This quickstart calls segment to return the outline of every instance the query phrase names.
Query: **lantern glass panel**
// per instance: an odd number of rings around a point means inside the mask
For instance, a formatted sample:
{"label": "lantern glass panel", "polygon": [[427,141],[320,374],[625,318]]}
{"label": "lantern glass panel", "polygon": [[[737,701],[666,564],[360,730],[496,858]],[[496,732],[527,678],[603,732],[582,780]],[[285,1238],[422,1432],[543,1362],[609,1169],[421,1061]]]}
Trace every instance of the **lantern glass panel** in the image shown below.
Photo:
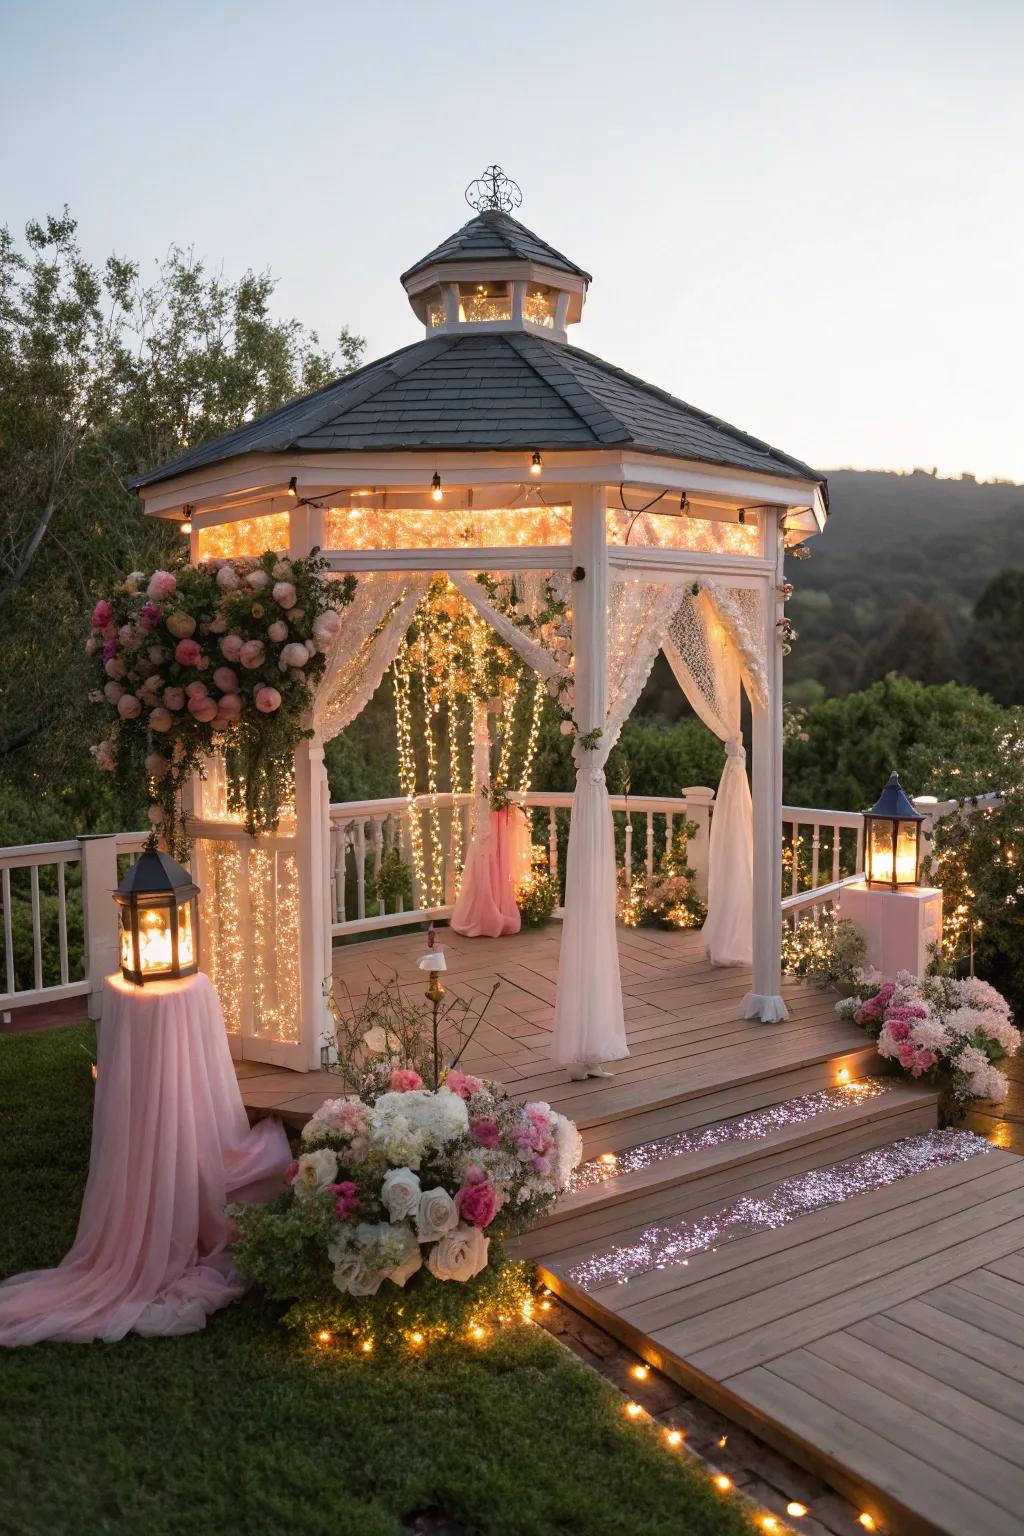
{"label": "lantern glass panel", "polygon": [[901,821],[897,823],[898,829],[896,844],[895,869],[895,882],[900,885],[913,885],[917,882],[918,842],[918,822]]}
{"label": "lantern glass panel", "polygon": [[893,878],[894,860],[893,839],[893,823],[889,821],[870,819],[869,824],[869,854],[867,866],[868,882],[891,884]]}
{"label": "lantern glass panel", "polygon": [[[192,916],[192,902],[188,901],[180,907],[165,903],[149,903],[139,906],[134,913],[130,904],[121,908],[120,956],[122,968],[127,975],[136,972],[132,929],[134,916],[138,924],[139,970],[143,977],[152,980],[183,973],[194,965],[196,959]],[[177,969],[175,965],[173,930],[176,924],[178,940]]]}

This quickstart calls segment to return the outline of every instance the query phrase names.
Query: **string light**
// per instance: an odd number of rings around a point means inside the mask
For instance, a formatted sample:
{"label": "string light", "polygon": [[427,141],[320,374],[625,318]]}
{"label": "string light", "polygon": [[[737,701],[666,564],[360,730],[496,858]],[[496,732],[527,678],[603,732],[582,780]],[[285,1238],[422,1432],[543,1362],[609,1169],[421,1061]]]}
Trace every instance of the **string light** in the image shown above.
{"label": "string light", "polygon": [[261,555],[267,550],[287,550],[290,538],[290,514],[286,511],[248,519],[242,519],[198,530],[198,559],[203,560],[214,558],[229,559]]}
{"label": "string light", "polygon": [[877,1527],[874,1519],[868,1512],[861,1512],[858,1516],[858,1522],[866,1531],[874,1531]]}
{"label": "string light", "polygon": [[317,1340],[322,1344],[327,1344],[331,1342],[332,1336],[328,1330],[324,1329],[317,1332]]}
{"label": "string light", "polygon": [[642,1406],[638,1403],[634,1401],[629,1401],[624,1406],[624,1410],[630,1419],[635,1419],[640,1416],[643,1412]]}
{"label": "string light", "polygon": [[644,1381],[648,1378],[649,1372],[649,1367],[644,1364],[636,1364],[631,1369],[631,1373],[636,1380]]}
{"label": "string light", "polygon": [[300,1037],[299,1001],[299,889],[297,861],[294,855],[279,853],[263,848],[252,848],[248,856],[248,885],[251,952],[258,960],[250,969],[253,1032],[260,1037],[284,1043],[297,1043]]}
{"label": "string light", "polygon": [[475,1324],[470,1327],[469,1332],[470,1338],[477,1342],[482,1341],[486,1336],[486,1331],[480,1324]]}
{"label": "string light", "polygon": [[718,1440],[718,1446],[721,1448],[725,1448],[728,1443],[728,1434],[723,1434]]}
{"label": "string light", "polygon": [[617,1163],[618,1159],[616,1154],[612,1152],[601,1153],[598,1161],[607,1166],[613,1166]]}
{"label": "string light", "polygon": [[772,1515],[768,1514],[761,1517],[761,1525],[763,1530],[770,1533],[775,1533],[781,1531],[782,1527],[778,1519]]}
{"label": "string light", "polygon": [[424,1342],[424,1336],[422,1332],[418,1331],[413,1331],[408,1334],[408,1342],[414,1347],[420,1347]]}
{"label": "string light", "polygon": [[292,476],[288,482],[287,493],[288,497],[295,498],[297,495],[297,476]]}
{"label": "string light", "polygon": [[724,1474],[715,1474],[713,1480],[714,1486],[721,1492],[727,1492],[732,1486],[731,1480]]}
{"label": "string light", "polygon": [[677,1429],[670,1429],[666,1431],[665,1437],[667,1444],[673,1448],[677,1448],[683,1442],[684,1436],[682,1432]]}
{"label": "string light", "polygon": [[850,1082],[850,1078],[851,1076],[849,1068],[843,1067],[837,1071],[837,1082],[840,1084],[846,1084]]}
{"label": "string light", "polygon": [[794,1500],[788,1503],[786,1509],[786,1513],[793,1518],[802,1518],[808,1514],[808,1507],[802,1503]]}
{"label": "string light", "polygon": [[361,1342],[360,1348],[362,1353],[367,1354],[373,1353],[374,1345],[372,1339],[366,1339]]}
{"label": "string light", "polygon": [[532,780],[532,768],[536,753],[543,714],[544,701],[547,695],[546,682],[539,673],[535,680],[529,729],[524,754],[524,759],[518,792],[525,794],[529,792]]}
{"label": "string light", "polygon": [[411,729],[411,679],[409,670],[407,646],[403,644],[396,656],[392,666],[400,786],[407,803],[407,821],[415,884],[414,899],[423,901],[426,888],[421,822],[416,803],[416,762]]}
{"label": "string light", "polygon": [[428,678],[432,673],[428,657],[426,627],[421,625],[419,638],[421,691],[424,711],[424,735],[427,765],[427,791],[430,803],[428,817],[431,853],[425,901],[428,906],[439,906],[443,899],[442,877],[443,865],[443,850],[439,830],[437,762],[434,732],[434,720],[436,712],[429,697]]}
{"label": "string light", "polygon": [[534,451],[531,461],[530,472],[534,477],[538,477],[542,474],[543,463],[542,456],[539,451]]}
{"label": "string light", "polygon": [[431,483],[431,492],[432,500],[436,503],[440,503],[443,498],[442,484],[440,474],[435,471]]}

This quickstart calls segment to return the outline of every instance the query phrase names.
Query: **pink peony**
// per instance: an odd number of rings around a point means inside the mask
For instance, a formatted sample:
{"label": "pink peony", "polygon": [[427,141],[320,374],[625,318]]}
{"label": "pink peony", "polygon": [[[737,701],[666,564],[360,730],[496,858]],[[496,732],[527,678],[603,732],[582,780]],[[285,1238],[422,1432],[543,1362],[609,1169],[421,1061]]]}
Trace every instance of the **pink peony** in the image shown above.
{"label": "pink peony", "polygon": [[230,565],[224,564],[217,571],[216,580],[220,589],[225,592],[235,591],[240,586],[240,580],[237,574]]}
{"label": "pink peony", "polygon": [[233,632],[224,636],[220,643],[220,649],[224,659],[232,664],[239,661],[243,644],[242,638]]}
{"label": "pink peony", "polygon": [[265,656],[265,649],[263,643],[259,641],[252,640],[242,643],[237,659],[243,667],[249,670],[255,670],[262,666]]}
{"label": "pink peony", "polygon": [[180,639],[194,635],[196,628],[196,620],[186,612],[178,610],[167,616],[166,625],[171,634]]}
{"label": "pink peony", "polygon": [[234,670],[226,665],[215,668],[212,678],[215,687],[222,693],[232,693],[238,690],[238,677]]}
{"label": "pink peony", "polygon": [[904,1043],[899,1046],[897,1054],[900,1065],[905,1068],[910,1068],[913,1064],[915,1053],[914,1046],[908,1043]]}
{"label": "pink peony", "polygon": [[282,1182],[288,1185],[292,1184],[298,1172],[299,1166],[298,1160],[293,1159],[285,1168],[283,1174]]}
{"label": "pink peony", "polygon": [[113,615],[111,606],[106,600],[101,600],[95,605],[92,616],[92,625],[94,629],[103,630],[112,620]]}
{"label": "pink peony", "polygon": [[280,655],[280,662],[282,669],[291,668],[304,668],[310,658],[304,644],[293,642],[284,646]]}
{"label": "pink peony", "polygon": [[172,725],[172,716],[166,708],[159,706],[151,711],[149,718],[149,727],[151,731],[162,733],[168,731]]}
{"label": "pink peony", "polygon": [[218,706],[212,698],[207,695],[190,699],[188,705],[189,712],[194,718],[203,723],[210,723],[218,713]]}
{"label": "pink peony", "polygon": [[246,577],[246,583],[252,591],[257,592],[261,591],[266,588],[269,584],[270,579],[266,572],[259,568],[250,572]]}
{"label": "pink peony", "polygon": [[905,1020],[899,1019],[891,1019],[887,1021],[886,1028],[887,1032],[891,1038],[897,1041],[903,1041],[909,1039],[911,1034],[911,1026]]}
{"label": "pink peony", "polygon": [[295,587],[290,581],[279,581],[274,584],[272,591],[273,599],[285,610],[294,608],[297,598]]}
{"label": "pink peony", "polygon": [[207,696],[209,692],[207,685],[202,680],[194,680],[186,685],[185,690],[186,695],[190,700]]}
{"label": "pink peony", "polygon": [[325,1186],[327,1190],[336,1196],[335,1207],[337,1218],[340,1222],[346,1222],[355,1212],[359,1203],[357,1186],[352,1181],[343,1181]]}
{"label": "pink peony", "polygon": [[93,657],[100,649],[100,642],[99,638],[95,636],[91,636],[86,642],[85,646],[86,654]]}
{"label": "pink peony", "polygon": [[150,630],[159,622],[161,615],[161,609],[150,603],[146,603],[140,610],[138,617],[139,626]]}
{"label": "pink peony", "polygon": [[164,647],[157,645],[149,647],[147,654],[150,661],[158,665],[167,659],[168,653]]}
{"label": "pink peony", "polygon": [[919,1076],[936,1065],[938,1058],[935,1052],[927,1048],[919,1050],[912,1070],[914,1076]]}
{"label": "pink peony", "polygon": [[287,623],[281,620],[276,620],[268,626],[267,634],[270,640],[274,643],[279,644],[287,639],[288,633],[288,627]]}
{"label": "pink peony", "polygon": [[479,1145],[492,1149],[497,1148],[500,1143],[500,1132],[496,1123],[489,1119],[480,1119],[472,1123],[470,1127],[470,1133],[474,1141]]}
{"label": "pink peony", "polygon": [[165,777],[171,766],[171,760],[162,753],[153,751],[145,757],[145,768],[151,778],[158,781]]}
{"label": "pink peony", "polygon": [[391,1091],[400,1093],[414,1091],[423,1087],[423,1081],[419,1073],[413,1069],[407,1068],[396,1068],[390,1073],[389,1084]]}
{"label": "pink peony", "polygon": [[177,711],[185,708],[185,691],[179,686],[168,686],[163,693],[163,704],[168,710]]}
{"label": "pink peony", "polygon": [[109,703],[116,705],[121,697],[126,691],[123,685],[119,682],[110,679],[104,686],[103,695]]}
{"label": "pink peony", "polygon": [[242,712],[242,699],[239,693],[230,693],[222,696],[219,702],[219,713],[229,720],[235,720],[239,718]]}
{"label": "pink peony", "polygon": [[498,1208],[497,1196],[493,1185],[488,1181],[464,1186],[456,1193],[455,1202],[460,1219],[470,1225],[481,1228],[488,1226],[495,1216]]}
{"label": "pink peony", "polygon": [[451,1069],[445,1077],[445,1086],[451,1091],[457,1094],[464,1099],[468,1099],[471,1095],[481,1092],[483,1087],[482,1080],[478,1077],[464,1073],[457,1069]]}
{"label": "pink peony", "polygon": [[122,646],[126,649],[138,649],[138,636],[134,626],[129,623],[121,626],[118,632],[118,638]]}
{"label": "pink peony", "polygon": [[136,695],[126,692],[121,695],[117,702],[117,709],[119,716],[123,719],[135,719],[141,714],[142,708],[141,700]]}
{"label": "pink peony", "polygon": [[255,707],[259,712],[268,714],[274,712],[281,706],[282,697],[278,690],[272,687],[264,685],[256,689],[254,696]]}
{"label": "pink peony", "polygon": [[209,624],[209,631],[216,634],[224,634],[227,629],[227,619],[221,614],[216,614]]}
{"label": "pink peony", "polygon": [[177,584],[176,578],[172,573],[162,570],[157,570],[151,577],[147,587],[147,596],[155,602],[159,602],[168,597],[176,590]]}
{"label": "pink peony", "polygon": [[179,665],[194,667],[198,665],[202,654],[200,646],[194,639],[185,638],[178,641],[174,651],[174,657]]}
{"label": "pink peony", "polygon": [[105,661],[104,670],[107,676],[112,679],[118,680],[124,677],[126,672],[126,668],[123,662],[117,657],[113,657]]}

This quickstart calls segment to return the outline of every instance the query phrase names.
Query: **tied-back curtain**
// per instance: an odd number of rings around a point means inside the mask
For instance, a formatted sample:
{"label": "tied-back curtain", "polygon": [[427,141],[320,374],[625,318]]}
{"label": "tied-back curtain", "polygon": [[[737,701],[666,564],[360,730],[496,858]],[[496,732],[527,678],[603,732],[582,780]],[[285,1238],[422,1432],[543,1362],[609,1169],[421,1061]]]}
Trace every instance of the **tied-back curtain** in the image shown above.
{"label": "tied-back curtain", "polygon": [[[492,602],[483,586],[470,574],[463,572],[449,572],[449,579],[453,585],[510,648],[532,669],[547,680],[554,678],[560,670],[556,657],[545,645],[518,627],[513,620]],[[533,590],[532,584],[525,584],[520,600],[528,613],[531,608],[538,612],[541,599]],[[537,586],[543,588],[543,576]]]}
{"label": "tied-back curtain", "polygon": [[629,1055],[623,1013],[616,930],[616,872],[614,831],[604,769],[623,726],[644,687],[678,602],[678,589],[666,584],[624,579],[609,583],[607,609],[606,714],[594,747],[574,747],[577,771],[566,863],[566,886],[552,1054],[555,1061],[570,1068],[609,1062]]}
{"label": "tied-back curtain", "polygon": [[327,657],[327,665],[314,699],[314,728],[321,742],[333,739],[360,714],[379,686],[388,667],[395,658],[412,621],[414,612],[432,580],[429,573],[373,572],[360,576],[352,602],[340,611],[341,624]]}
{"label": "tied-back curtain", "polygon": [[755,706],[763,706],[767,691],[765,658],[760,635],[760,594],[754,590],[724,588],[710,582],[683,597],[669,626],[663,649],[678,682],[701,721],[725,743],[726,759],[714,804],[709,849],[708,916],[703,929],[709,957],[715,965],[750,964],[752,957],[753,872],[752,867],[753,817],[741,728],[741,681]]}

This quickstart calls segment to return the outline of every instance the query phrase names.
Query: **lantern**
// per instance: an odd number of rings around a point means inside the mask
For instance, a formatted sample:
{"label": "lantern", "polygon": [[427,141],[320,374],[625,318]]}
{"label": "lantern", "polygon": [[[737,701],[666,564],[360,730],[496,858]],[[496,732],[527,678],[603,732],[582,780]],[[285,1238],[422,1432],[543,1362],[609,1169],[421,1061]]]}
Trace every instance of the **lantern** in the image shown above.
{"label": "lantern", "polygon": [[900,784],[898,774],[893,772],[877,803],[864,816],[865,879],[869,886],[883,886],[895,891],[918,884],[921,824],[925,818],[918,812]]}
{"label": "lantern", "polygon": [[198,889],[187,870],[158,850],[152,840],[121,881],[113,897],[120,910],[120,961],[123,977],[138,984],[190,976],[198,971]]}

